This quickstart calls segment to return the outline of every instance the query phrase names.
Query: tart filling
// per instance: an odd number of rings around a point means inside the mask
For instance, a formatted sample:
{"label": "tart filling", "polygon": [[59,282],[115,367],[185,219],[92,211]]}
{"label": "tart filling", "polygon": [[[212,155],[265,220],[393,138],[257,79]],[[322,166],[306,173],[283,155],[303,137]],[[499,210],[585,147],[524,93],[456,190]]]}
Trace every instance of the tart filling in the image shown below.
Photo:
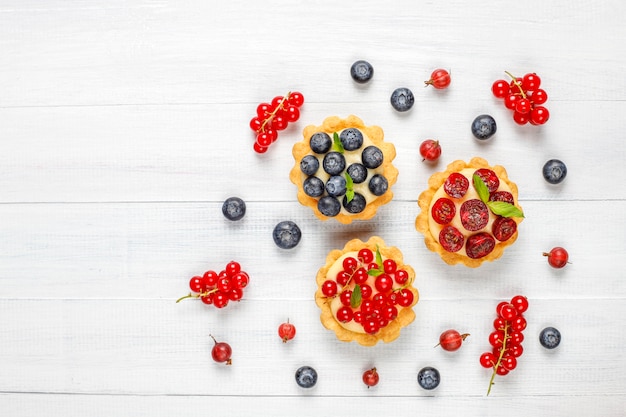
{"label": "tart filling", "polygon": [[390,163],[395,157],[395,146],[383,141],[384,134],[379,126],[365,126],[360,118],[353,116],[344,119],[334,116],[325,119],[322,126],[308,126],[303,130],[304,140],[294,145],[293,154],[296,163],[290,173],[290,180],[298,186],[298,200],[304,205],[310,206],[318,217],[323,220],[334,218],[343,223],[349,223],[355,219],[369,219],[375,215],[377,207],[390,201],[392,197],[391,187],[397,179],[397,169]]}
{"label": "tart filling", "polygon": [[433,251],[439,252],[444,261],[450,264],[463,263],[471,267],[479,266],[484,260],[492,260],[501,256],[503,248],[513,243],[517,237],[517,227],[523,218],[523,213],[517,199],[517,186],[509,181],[505,169],[500,166],[490,167],[483,158],[473,158],[468,165],[461,160],[451,163],[445,172],[434,174],[429,181],[429,189],[420,195],[418,202],[422,211],[416,220],[416,228],[424,234],[427,247]]}

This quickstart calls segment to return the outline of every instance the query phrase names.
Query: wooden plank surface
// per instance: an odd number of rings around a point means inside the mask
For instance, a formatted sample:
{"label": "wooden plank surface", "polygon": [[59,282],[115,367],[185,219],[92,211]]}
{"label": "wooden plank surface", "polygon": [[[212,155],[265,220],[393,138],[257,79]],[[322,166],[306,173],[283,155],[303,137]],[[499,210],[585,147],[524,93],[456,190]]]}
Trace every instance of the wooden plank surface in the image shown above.
{"label": "wooden plank surface", "polygon": [[[338,2],[238,1],[220,2],[148,0],[72,1],[0,0],[0,395],[2,416],[285,415],[389,415],[442,414],[535,416],[626,415],[625,298],[621,261],[626,249],[624,141],[626,103],[624,2],[528,2],[518,6],[488,2]],[[371,220],[347,225],[321,221],[299,203],[287,175],[294,163],[290,150],[307,124],[321,124],[326,116],[352,114],[382,128],[397,150],[398,181],[393,187],[394,199]],[[448,266],[426,248],[413,223],[419,211],[416,200],[432,173],[444,169],[448,162],[477,155],[504,167],[518,185],[525,216],[518,241],[499,260],[476,269]],[[339,341],[321,326],[313,297],[316,272],[329,252],[353,238],[366,239],[375,234],[401,249],[417,275],[420,302],[415,307],[416,319],[395,342],[368,348]],[[477,361],[487,346],[496,303],[520,293],[530,298],[524,353],[516,370],[497,380],[490,397],[485,395],[490,375]],[[517,74],[537,71],[549,96],[550,121],[541,127],[515,125],[509,112],[490,92],[491,83],[507,70]],[[252,277],[243,301],[218,311],[193,300],[175,303],[186,292],[189,277],[237,259]],[[306,96],[300,120],[286,129],[265,155],[254,154],[248,122],[259,103],[296,89]],[[304,231],[301,243],[289,252],[276,247],[270,235],[275,223],[293,219]],[[496,117],[499,132],[484,144],[471,137],[470,121],[483,112]],[[460,351],[451,354],[432,347],[447,327],[472,333]],[[234,364],[229,368],[210,361],[211,333],[234,346]],[[540,176],[544,161],[559,157],[569,166],[567,180],[555,187]],[[245,199],[249,211],[241,222],[229,222],[220,214],[222,201],[233,194]],[[414,109],[400,115],[388,105],[391,92],[404,85],[417,95]],[[418,143],[430,137],[441,140],[444,153],[437,165],[421,163]],[[372,82],[357,86],[348,76],[351,63],[366,58],[376,68]],[[428,364],[441,370],[442,383],[435,391],[423,391],[416,382],[417,371]],[[316,367],[320,377],[315,389],[303,390],[294,383],[294,370],[305,363]],[[555,246],[567,247],[572,262],[561,270],[550,269],[541,253]],[[564,342],[552,352],[542,348],[536,338],[548,324],[560,328]],[[438,66],[452,70],[452,85],[443,92],[422,85]],[[288,317],[298,328],[296,339],[282,345],[275,328]],[[381,384],[368,390],[359,377],[371,365],[380,369]]]}

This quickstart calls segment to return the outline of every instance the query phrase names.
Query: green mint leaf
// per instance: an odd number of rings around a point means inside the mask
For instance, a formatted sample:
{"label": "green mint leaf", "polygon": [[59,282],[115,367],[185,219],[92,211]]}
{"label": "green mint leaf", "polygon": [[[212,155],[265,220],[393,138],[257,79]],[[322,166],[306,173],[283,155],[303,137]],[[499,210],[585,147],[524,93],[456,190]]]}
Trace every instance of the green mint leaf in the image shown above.
{"label": "green mint leaf", "polygon": [[368,275],[376,277],[384,273],[383,272],[383,271],[379,269],[369,269],[367,272]]}
{"label": "green mint leaf", "polygon": [[478,194],[480,199],[482,202],[487,203],[489,199],[489,191],[487,186],[480,176],[474,173],[473,178],[474,188],[475,188]]}
{"label": "green mint leaf", "polygon": [[333,149],[338,152],[343,154],[344,152],[344,148],[342,144],[339,136],[337,132],[334,132],[333,135]]}
{"label": "green mint leaf", "polygon": [[355,194],[354,189],[354,184],[352,179],[348,172],[345,172],[344,177],[345,175],[346,183],[346,189],[347,189],[346,193],[346,197],[347,203],[350,203],[353,199]]}
{"label": "green mint leaf", "polygon": [[350,306],[353,308],[357,308],[361,305],[362,299],[361,289],[360,285],[356,284],[352,292],[350,299]]}
{"label": "green mint leaf", "polygon": [[523,212],[517,207],[507,202],[499,201],[487,201],[486,204],[494,214],[499,215],[505,217],[524,217]]}
{"label": "green mint leaf", "polygon": [[381,271],[383,267],[383,262],[381,254],[379,248],[378,244],[376,247],[376,251],[375,255],[376,263],[378,266]]}

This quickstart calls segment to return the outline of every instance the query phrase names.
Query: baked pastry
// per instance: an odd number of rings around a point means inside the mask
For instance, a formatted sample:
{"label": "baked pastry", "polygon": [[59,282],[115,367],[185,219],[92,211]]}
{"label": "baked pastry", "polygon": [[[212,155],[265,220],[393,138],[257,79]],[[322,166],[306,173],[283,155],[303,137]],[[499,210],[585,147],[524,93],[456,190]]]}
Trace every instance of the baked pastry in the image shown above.
{"label": "baked pastry", "polygon": [[321,126],[310,125],[305,127],[303,131],[304,139],[293,146],[292,152],[295,162],[290,174],[290,179],[298,188],[297,197],[301,204],[311,207],[317,217],[323,220],[333,218],[346,225],[354,220],[365,220],[373,217],[379,207],[392,199],[391,187],[397,180],[398,170],[391,164],[397,153],[393,144],[384,142],[384,132],[379,126],[365,126],[361,118],[351,115],[344,119],[334,116],[326,118]]}
{"label": "baked pastry", "polygon": [[509,180],[505,168],[498,165],[491,167],[484,158],[474,157],[468,163],[458,160],[450,163],[445,171],[433,174],[428,181],[428,189],[420,194],[418,201],[421,211],[416,219],[415,228],[425,235],[425,245],[433,252],[437,252],[446,263],[451,265],[461,263],[469,267],[478,267],[485,261],[492,261],[502,256],[504,249],[516,241],[518,234],[518,225],[523,219],[523,213],[518,201],[518,190],[516,184]]}
{"label": "baked pastry", "polygon": [[346,342],[355,341],[364,346],[373,346],[379,341],[390,342],[396,339],[400,334],[401,329],[411,323],[415,318],[413,307],[418,302],[419,294],[414,286],[415,272],[411,266],[403,263],[403,257],[401,251],[395,247],[387,247],[381,237],[373,236],[366,243],[358,239],[349,240],[342,250],[333,250],[327,256],[325,265],[319,269],[316,279],[318,288],[315,294],[316,303],[321,309],[320,321],[328,329],[334,331],[338,339]]}

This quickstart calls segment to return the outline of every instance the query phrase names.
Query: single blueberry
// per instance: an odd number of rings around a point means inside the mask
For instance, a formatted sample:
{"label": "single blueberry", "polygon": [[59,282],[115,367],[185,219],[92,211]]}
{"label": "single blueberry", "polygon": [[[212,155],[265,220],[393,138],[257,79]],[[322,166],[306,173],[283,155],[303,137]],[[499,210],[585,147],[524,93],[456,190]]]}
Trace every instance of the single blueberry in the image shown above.
{"label": "single blueberry", "polygon": [[243,218],[245,214],[246,210],[246,204],[241,198],[237,197],[230,197],[223,202],[222,208],[222,212],[225,217],[229,220],[233,221],[237,221]]}
{"label": "single blueberry", "polygon": [[557,184],[561,182],[565,179],[567,172],[567,168],[565,164],[561,161],[557,159],[552,159],[547,161],[544,165],[542,170],[543,176],[546,181],[551,184]]}
{"label": "single blueberry", "polygon": [[370,145],[363,150],[361,158],[363,163],[365,167],[370,169],[374,169],[380,166],[383,162],[383,154],[381,150],[377,147],[373,145]]}
{"label": "single blueberry", "polygon": [[300,387],[305,388],[312,388],[316,384],[317,380],[317,373],[315,369],[309,366],[302,366],[296,370],[295,376],[296,382]]}
{"label": "single blueberry", "polygon": [[476,138],[480,140],[484,140],[488,139],[496,133],[497,127],[495,120],[492,116],[484,114],[476,117],[472,123],[471,128],[472,133]]}
{"label": "single blueberry", "polygon": [[362,132],[355,128],[347,128],[342,131],[339,136],[344,150],[349,151],[355,150],[360,148],[363,144],[363,136]]}
{"label": "single blueberry", "polygon": [[317,132],[311,136],[310,141],[310,146],[312,150],[316,153],[320,154],[324,154],[329,151],[332,145],[332,140],[328,134],[324,132]]}
{"label": "single blueberry", "polygon": [[561,339],[561,333],[556,328],[552,327],[546,327],[540,332],[539,339],[540,343],[544,348],[549,349],[553,349],[557,347],[560,343]]}
{"label": "single blueberry", "polygon": [[344,196],[343,201],[343,205],[346,210],[352,214],[356,214],[361,212],[365,209],[366,205],[366,201],[364,196],[356,192],[353,197],[349,203],[346,196]]}
{"label": "single blueberry", "polygon": [[368,173],[367,168],[362,164],[358,163],[354,163],[347,167],[347,171],[348,175],[352,178],[353,183],[358,184],[363,182],[366,180]]}
{"label": "single blueberry", "polygon": [[318,209],[324,216],[331,217],[338,215],[341,209],[341,203],[334,197],[328,195],[321,198],[318,202]]}
{"label": "single blueberry", "polygon": [[303,189],[306,194],[311,197],[320,197],[324,193],[325,187],[324,183],[319,177],[312,176],[305,179],[303,183]]}
{"label": "single blueberry", "polygon": [[390,99],[391,104],[394,109],[400,112],[405,112],[412,108],[414,101],[414,96],[411,90],[407,88],[402,87],[395,90],[393,92]]}
{"label": "single blueberry", "polygon": [[369,189],[371,193],[377,196],[381,196],[387,191],[388,187],[388,183],[387,179],[383,176],[379,174],[375,174],[370,180],[368,184]]}
{"label": "single blueberry", "polygon": [[427,390],[431,390],[435,388],[439,385],[440,381],[440,375],[438,370],[432,367],[424,367],[418,372],[417,379],[419,384],[422,388]]}
{"label": "single blueberry", "polygon": [[334,175],[329,178],[325,185],[326,190],[329,195],[334,197],[338,197],[346,193],[346,180],[343,176],[339,175]]}
{"label": "single blueberry", "polygon": [[372,66],[369,62],[363,60],[355,61],[351,67],[350,73],[353,80],[357,82],[362,84],[368,82],[372,78],[374,70]]}
{"label": "single blueberry", "polygon": [[326,154],[323,159],[323,169],[330,175],[338,175],[344,171],[346,166],[345,158],[342,154],[338,152],[333,151]]}
{"label": "single blueberry", "polygon": [[292,221],[283,221],[278,223],[275,227],[273,231],[273,239],[275,243],[279,248],[284,249],[290,249],[298,245],[301,238],[301,231],[299,227]]}
{"label": "single blueberry", "polygon": [[300,167],[302,172],[307,175],[312,175],[316,173],[319,168],[319,162],[318,158],[312,155],[307,155],[300,161]]}

